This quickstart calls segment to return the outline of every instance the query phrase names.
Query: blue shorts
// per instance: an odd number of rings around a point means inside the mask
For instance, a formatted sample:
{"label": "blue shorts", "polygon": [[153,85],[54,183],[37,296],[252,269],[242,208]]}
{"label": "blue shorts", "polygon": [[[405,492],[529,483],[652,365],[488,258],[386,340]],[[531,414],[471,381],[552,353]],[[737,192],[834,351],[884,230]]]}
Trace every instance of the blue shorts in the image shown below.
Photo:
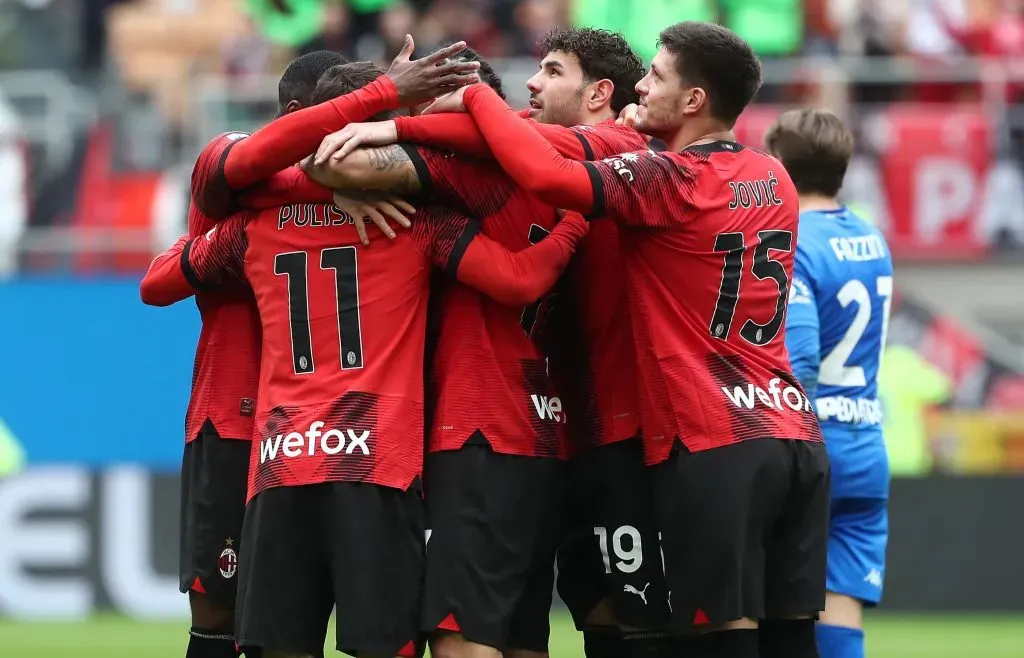
{"label": "blue shorts", "polygon": [[881,601],[885,572],[885,554],[888,535],[888,523],[887,498],[832,498],[828,545],[826,590],[859,599],[866,605],[876,605]]}

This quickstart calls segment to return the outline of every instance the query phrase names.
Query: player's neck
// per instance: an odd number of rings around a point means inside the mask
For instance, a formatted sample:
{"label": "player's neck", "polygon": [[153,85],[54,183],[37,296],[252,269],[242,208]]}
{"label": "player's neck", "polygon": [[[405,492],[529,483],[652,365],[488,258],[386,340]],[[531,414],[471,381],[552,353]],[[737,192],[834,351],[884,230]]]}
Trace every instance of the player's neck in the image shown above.
{"label": "player's neck", "polygon": [[672,137],[664,139],[670,150],[678,152],[693,146],[719,141],[735,141],[735,135],[731,129],[716,121],[700,121],[685,125]]}
{"label": "player's neck", "polygon": [[840,209],[842,206],[836,198],[814,194],[799,195],[799,204],[800,212],[819,211],[830,211]]}
{"label": "player's neck", "polygon": [[586,110],[583,111],[581,117],[580,125],[594,126],[606,121],[615,119],[616,115],[610,108],[606,108],[598,112],[590,112]]}

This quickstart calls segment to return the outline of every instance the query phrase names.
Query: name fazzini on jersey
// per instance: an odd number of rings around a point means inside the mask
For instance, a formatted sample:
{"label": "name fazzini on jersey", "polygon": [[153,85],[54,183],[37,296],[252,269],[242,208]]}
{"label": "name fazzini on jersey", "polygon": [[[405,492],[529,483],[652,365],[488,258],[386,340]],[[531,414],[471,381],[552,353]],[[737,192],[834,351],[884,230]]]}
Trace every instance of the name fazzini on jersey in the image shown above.
{"label": "name fazzini on jersey", "polygon": [[883,259],[888,256],[888,251],[884,242],[878,235],[870,234],[866,235],[842,237],[833,237],[829,239],[829,243],[835,256],[840,262],[849,261],[863,262]]}

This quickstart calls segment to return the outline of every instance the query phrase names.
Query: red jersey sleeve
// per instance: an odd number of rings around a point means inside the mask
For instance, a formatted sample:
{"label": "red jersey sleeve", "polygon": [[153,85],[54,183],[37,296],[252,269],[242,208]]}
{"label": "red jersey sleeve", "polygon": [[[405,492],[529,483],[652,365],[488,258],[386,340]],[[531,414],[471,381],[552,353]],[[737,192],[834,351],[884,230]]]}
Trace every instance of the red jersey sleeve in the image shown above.
{"label": "red jersey sleeve", "polygon": [[264,209],[291,203],[330,203],[334,200],[332,190],[314,181],[300,167],[294,166],[276,173],[256,186],[249,188],[239,200],[241,207],[248,209]]}
{"label": "red jersey sleeve", "polygon": [[549,205],[585,212],[592,217],[608,216],[623,224],[632,226],[665,227],[679,222],[685,215],[688,202],[693,196],[697,170],[704,155],[692,153],[680,154],[648,150],[626,153],[596,162],[580,162],[564,158],[528,126],[524,126],[514,112],[488,87],[476,83],[465,92],[465,103],[504,171],[520,185]]}
{"label": "red jersey sleeve", "polygon": [[183,249],[180,260],[180,268],[185,279],[194,290],[207,290],[228,287],[248,287],[244,267],[245,255],[248,248],[248,238],[246,227],[255,215],[248,213],[239,213],[226,220],[203,235],[189,241]]}
{"label": "red jersey sleeve", "polygon": [[[491,157],[491,150],[472,117],[459,113],[445,113],[412,117],[399,117],[394,120],[399,140],[441,149],[450,149],[460,154],[477,157]],[[587,160],[594,159],[595,150],[588,137],[587,126],[568,128],[560,125],[542,124],[526,119],[532,127],[546,139],[561,154],[572,159]],[[608,150],[598,157],[604,157],[613,153],[640,148],[641,145],[622,147]],[[598,147],[604,146],[599,142]]]}
{"label": "red jersey sleeve", "polygon": [[189,235],[183,235],[171,247],[154,258],[140,285],[140,296],[144,304],[155,306],[166,306],[190,297],[194,291],[183,275],[181,267],[181,256],[189,239]]}
{"label": "red jersey sleeve", "polygon": [[568,265],[571,257],[578,243],[587,233],[587,223],[579,213],[568,213],[554,228],[549,235],[536,244],[518,252],[511,252],[499,243],[481,234],[477,234],[469,244],[458,266],[457,275],[458,280],[502,303],[511,306],[521,306],[535,302],[552,288]]}
{"label": "red jersey sleeve", "polygon": [[422,254],[437,268],[453,274],[458,271],[459,265],[468,245],[479,232],[480,222],[446,207],[431,205],[417,213],[412,220],[411,235],[415,247]]}
{"label": "red jersey sleeve", "polygon": [[549,205],[589,214],[593,207],[594,193],[590,172],[580,162],[565,158],[501,99],[494,91],[485,85],[475,84],[467,89],[464,98],[465,104],[501,167],[516,183]]}
{"label": "red jersey sleeve", "polygon": [[619,154],[597,162],[583,163],[589,172],[593,193],[593,217],[607,216],[622,225],[655,228],[666,228],[683,222],[686,218],[696,185],[696,160],[690,156],[646,150]]}
{"label": "red jersey sleeve", "polygon": [[348,123],[362,121],[380,112],[398,107],[397,91],[392,81],[385,75],[368,85],[344,96],[282,116],[249,136],[244,133],[228,133],[213,140],[200,156],[192,176],[192,198],[202,212],[212,218],[219,219],[234,211],[234,193],[289,167],[314,151],[325,136],[345,127]]}
{"label": "red jersey sleeve", "polygon": [[454,276],[461,282],[504,304],[518,306],[534,302],[552,287],[566,267],[579,241],[587,232],[586,222],[578,215],[567,215],[546,238],[522,251],[515,253],[479,232],[480,222],[445,207],[431,206],[413,222],[412,235],[416,248],[438,268]]}

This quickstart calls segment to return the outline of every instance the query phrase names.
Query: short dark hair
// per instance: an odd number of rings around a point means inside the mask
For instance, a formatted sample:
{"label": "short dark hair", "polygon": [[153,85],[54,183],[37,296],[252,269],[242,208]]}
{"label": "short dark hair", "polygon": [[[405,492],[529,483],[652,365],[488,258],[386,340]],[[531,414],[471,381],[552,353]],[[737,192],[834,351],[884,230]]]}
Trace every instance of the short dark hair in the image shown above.
{"label": "short dark hair", "polygon": [[832,198],[838,195],[853,152],[854,141],[851,132],[837,115],[827,110],[809,108],[786,112],[770,127],[765,137],[765,149],[780,160],[792,179],[798,191],[803,194],[820,194]]}
{"label": "short dark hair", "polygon": [[290,101],[297,101],[304,106],[312,105],[311,99],[319,78],[332,66],[348,63],[348,58],[336,52],[325,50],[311,52],[298,57],[289,64],[282,76],[278,84],[279,107],[282,114]]}
{"label": "short dark hair", "polygon": [[708,91],[708,101],[712,115],[717,119],[732,126],[760,88],[762,78],[761,65],[749,44],[734,32],[717,24],[703,22],[685,21],[666,28],[659,35],[658,44],[674,56],[676,71],[685,84],[703,87]]}
{"label": "short dark hair", "polygon": [[[384,69],[372,62],[366,61],[359,61],[332,66],[321,76],[311,96],[311,104],[319,104],[352,92],[366,86],[385,73]],[[367,121],[378,121],[392,119],[398,114],[394,111],[385,111],[371,117]]]}
{"label": "short dark hair", "polygon": [[480,63],[480,68],[476,71],[481,81],[493,89],[502,99],[506,98],[502,86],[502,81],[490,63],[479,53],[471,48],[467,47],[462,51],[452,56],[449,60],[468,61],[475,61]]}
{"label": "short dark hair", "polygon": [[646,75],[643,62],[630,47],[621,33],[601,29],[568,26],[555,28],[541,40],[540,45],[546,55],[554,51],[560,51],[574,55],[578,59],[585,78],[589,83],[604,79],[612,80],[614,87],[610,108],[617,114],[627,105],[638,102],[639,98],[634,86]]}

